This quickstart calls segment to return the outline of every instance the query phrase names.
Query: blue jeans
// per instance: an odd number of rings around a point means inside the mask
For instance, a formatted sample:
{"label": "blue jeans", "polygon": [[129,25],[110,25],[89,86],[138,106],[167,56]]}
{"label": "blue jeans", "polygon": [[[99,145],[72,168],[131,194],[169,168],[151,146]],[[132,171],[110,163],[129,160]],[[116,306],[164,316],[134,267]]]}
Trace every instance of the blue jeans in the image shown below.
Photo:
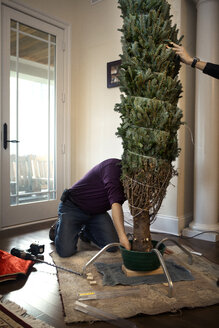
{"label": "blue jeans", "polygon": [[[117,233],[110,216],[107,212],[102,214],[93,215],[89,215],[85,213],[78,207],[70,201],[66,200],[67,201],[59,203],[58,215],[59,217],[56,228],[55,244],[57,252],[61,257],[68,257],[76,253],[77,249],[78,235],[81,229],[84,227],[84,236],[90,240],[99,247],[102,248],[110,243],[119,241]],[[110,248],[109,251],[114,251],[118,248]]]}

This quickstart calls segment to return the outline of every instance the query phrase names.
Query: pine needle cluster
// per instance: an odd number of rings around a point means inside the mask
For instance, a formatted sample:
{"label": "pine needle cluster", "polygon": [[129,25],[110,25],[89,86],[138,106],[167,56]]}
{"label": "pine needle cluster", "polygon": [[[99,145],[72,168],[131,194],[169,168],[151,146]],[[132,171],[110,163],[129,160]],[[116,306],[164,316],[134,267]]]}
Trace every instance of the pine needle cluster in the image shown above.
{"label": "pine needle cluster", "polygon": [[121,124],[117,131],[117,136],[121,137],[124,151],[122,158],[123,176],[133,176],[145,166],[145,159],[151,162],[156,163],[155,167],[161,165],[164,161],[170,163],[178,156],[180,151],[178,147],[177,136],[177,132],[182,122],[182,112],[177,106],[178,101],[182,92],[182,85],[178,79],[178,75],[180,67],[180,60],[171,49],[167,47],[172,42],[179,44],[182,38],[178,38],[178,30],[176,25],[172,26],[172,22],[170,12],[170,6],[166,0],[118,0],[119,6],[123,20],[121,41],[122,45],[121,64],[119,76],[121,96],[121,102],[115,106],[115,111],[120,112]]}

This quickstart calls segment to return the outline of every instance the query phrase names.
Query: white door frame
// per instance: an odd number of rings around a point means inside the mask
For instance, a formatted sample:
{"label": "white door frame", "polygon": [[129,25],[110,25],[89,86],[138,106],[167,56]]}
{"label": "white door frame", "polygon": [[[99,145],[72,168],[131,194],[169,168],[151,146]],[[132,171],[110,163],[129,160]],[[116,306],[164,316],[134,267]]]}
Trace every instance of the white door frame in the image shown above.
{"label": "white door frame", "polygon": [[[39,19],[60,28],[64,30],[64,42],[63,46],[64,52],[64,89],[62,93],[63,111],[63,139],[62,152],[64,159],[64,170],[63,175],[64,179],[63,184],[64,187],[71,185],[71,120],[70,101],[71,79],[70,68],[71,64],[70,57],[71,59],[70,52],[71,49],[70,44],[70,26],[64,22],[60,21],[49,16],[32,9],[17,2],[10,0],[0,0],[0,27],[2,23],[1,20],[2,13],[1,11],[2,7],[2,3],[12,8],[25,14],[31,15],[38,19]],[[1,137],[2,139],[2,128],[3,124],[2,119],[2,88],[3,82],[1,79],[0,84],[0,115]],[[0,171],[1,173],[2,154],[3,148],[1,139],[0,156]],[[2,62],[2,46],[1,33],[0,36],[0,62]],[[0,230],[5,229],[2,226],[2,219],[0,216]],[[1,194],[0,197],[0,208],[2,208],[1,199]],[[0,66],[0,76],[2,76],[1,65]],[[1,175],[0,176],[0,186],[2,182]],[[58,194],[57,197],[61,197]],[[35,224],[38,221],[34,221]]]}

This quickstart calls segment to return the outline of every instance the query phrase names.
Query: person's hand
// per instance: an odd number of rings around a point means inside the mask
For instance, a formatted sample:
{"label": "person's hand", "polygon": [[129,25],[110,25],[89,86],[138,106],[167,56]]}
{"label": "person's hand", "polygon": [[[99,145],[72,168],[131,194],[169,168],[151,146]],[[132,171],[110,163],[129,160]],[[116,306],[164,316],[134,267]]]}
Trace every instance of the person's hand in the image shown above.
{"label": "person's hand", "polygon": [[172,42],[171,43],[172,47],[168,46],[167,45],[168,50],[170,48],[174,51],[175,51],[176,54],[180,56],[180,58],[183,63],[191,65],[193,60],[193,59],[187,52],[184,47],[176,44]]}
{"label": "person's hand", "polygon": [[131,250],[131,245],[126,235],[127,234],[123,234],[123,235],[119,237],[119,241],[122,246],[126,248],[124,249]]}

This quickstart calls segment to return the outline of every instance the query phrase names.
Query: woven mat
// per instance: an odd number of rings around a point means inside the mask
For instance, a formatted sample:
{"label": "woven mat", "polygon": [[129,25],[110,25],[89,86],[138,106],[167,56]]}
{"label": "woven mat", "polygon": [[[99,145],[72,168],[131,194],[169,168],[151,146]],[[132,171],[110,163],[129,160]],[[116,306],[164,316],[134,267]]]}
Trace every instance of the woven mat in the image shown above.
{"label": "woven mat", "polygon": [[[193,256],[193,264],[189,265],[187,256],[176,246],[167,247],[174,252],[172,255],[165,255],[164,258],[169,259],[189,270],[194,278],[194,281],[181,281],[173,283],[173,298],[168,297],[168,287],[161,283],[151,285],[143,284],[137,286],[140,290],[139,295],[133,295],[117,297],[112,299],[106,299],[83,301],[83,302],[96,308],[104,310],[122,318],[128,318],[141,313],[151,315],[173,311],[186,307],[191,308],[208,306],[219,303],[219,289],[216,283],[219,276],[219,266],[210,262],[202,257]],[[62,270],[58,270],[58,277],[60,288],[60,293],[62,298],[65,316],[65,322],[68,323],[88,321],[98,321],[98,319],[73,309],[78,293],[97,291],[103,292],[116,291],[124,291],[131,288],[137,288],[134,286],[103,286],[102,281],[103,277],[96,269],[93,263],[86,271],[93,273],[93,277],[97,284],[91,286],[88,280],[76,275],[66,272]],[[69,258],[60,258],[55,251],[51,255],[55,264],[72,270],[81,272],[83,267],[98,251],[83,250]],[[109,263],[121,262],[121,256],[119,251],[115,253],[110,253],[104,252],[98,261]]]}
{"label": "woven mat", "polygon": [[7,328],[52,328],[54,327],[48,325],[40,320],[33,317],[27,314],[25,310],[15,303],[7,300],[2,302],[1,299],[3,298],[0,294],[0,327]]}

